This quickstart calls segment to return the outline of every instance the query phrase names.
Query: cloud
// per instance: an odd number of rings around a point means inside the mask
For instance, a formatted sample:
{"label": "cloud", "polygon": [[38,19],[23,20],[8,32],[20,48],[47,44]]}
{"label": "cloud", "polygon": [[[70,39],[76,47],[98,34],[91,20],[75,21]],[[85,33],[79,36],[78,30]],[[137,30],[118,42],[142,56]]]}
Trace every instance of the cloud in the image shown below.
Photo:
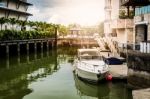
{"label": "cloud", "polygon": [[34,15],[28,19],[31,20],[36,21],[36,20],[40,21],[44,21],[56,23],[65,24],[74,23],[78,23],[83,25],[90,24],[95,24],[103,20],[104,18],[104,0],[30,0],[29,2],[33,3],[33,5],[34,6],[30,7],[28,11]]}
{"label": "cloud", "polygon": [[59,24],[60,21],[58,20],[60,19],[59,16],[60,15],[53,15],[49,18],[48,22],[53,23]]}

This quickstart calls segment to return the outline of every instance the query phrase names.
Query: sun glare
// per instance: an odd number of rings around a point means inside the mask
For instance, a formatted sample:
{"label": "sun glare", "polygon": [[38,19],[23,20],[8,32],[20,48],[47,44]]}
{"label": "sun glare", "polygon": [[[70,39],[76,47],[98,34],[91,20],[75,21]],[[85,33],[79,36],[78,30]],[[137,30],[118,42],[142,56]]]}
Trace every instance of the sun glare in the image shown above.
{"label": "sun glare", "polygon": [[72,14],[74,14],[71,16],[77,16],[72,18],[76,18],[74,19],[73,20],[82,25],[93,25],[99,22],[100,20],[100,14],[99,13],[101,12],[97,13],[99,12],[95,10],[99,9],[95,7],[90,8],[92,7],[84,6],[78,6],[80,7],[76,8]]}
{"label": "sun glare", "polygon": [[76,23],[83,25],[94,25],[98,23],[104,19],[104,17],[102,13],[103,13],[103,9],[101,9],[101,7],[95,2],[92,4],[88,3],[84,4],[80,4],[77,6],[71,7],[73,8],[68,11],[68,16],[70,16],[70,21]]}
{"label": "sun glare", "polygon": [[[42,10],[37,7],[32,7],[34,8],[30,9],[30,12],[33,13],[34,17],[35,18],[31,20],[43,20],[50,23],[57,23],[66,25],[70,24],[75,23],[82,25],[88,25],[88,26],[97,24],[102,21],[104,20],[104,0],[64,0],[64,1],[59,3],[58,6],[52,7],[47,7],[43,9]],[[50,13],[47,13],[48,12]]]}

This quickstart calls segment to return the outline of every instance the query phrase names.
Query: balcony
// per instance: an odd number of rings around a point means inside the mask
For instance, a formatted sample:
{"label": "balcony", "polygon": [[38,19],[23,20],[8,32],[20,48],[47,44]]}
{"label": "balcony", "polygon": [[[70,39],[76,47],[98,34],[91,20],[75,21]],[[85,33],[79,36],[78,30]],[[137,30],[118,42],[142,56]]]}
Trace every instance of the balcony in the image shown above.
{"label": "balcony", "polygon": [[113,21],[112,22],[112,28],[119,29],[129,28],[133,28],[134,24],[133,19],[117,19]]}
{"label": "balcony", "polygon": [[121,0],[121,5],[124,6],[135,6],[133,7],[140,6],[145,6],[150,4],[150,1],[148,0]]}
{"label": "balcony", "polygon": [[1,7],[0,5],[0,10],[6,11],[9,12],[10,11],[15,13],[19,13],[23,15],[33,16],[32,15],[32,14],[25,12],[17,10],[6,8],[8,7],[2,7],[4,6]]}
{"label": "balcony", "polygon": [[122,19],[133,19],[134,17],[134,10],[129,10],[129,14],[126,10],[119,10],[119,18]]}

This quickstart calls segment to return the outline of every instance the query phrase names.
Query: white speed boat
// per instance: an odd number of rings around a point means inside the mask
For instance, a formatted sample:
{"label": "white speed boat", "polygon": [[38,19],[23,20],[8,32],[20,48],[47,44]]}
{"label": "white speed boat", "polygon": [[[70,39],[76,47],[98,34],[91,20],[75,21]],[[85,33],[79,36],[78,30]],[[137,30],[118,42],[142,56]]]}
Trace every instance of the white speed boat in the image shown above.
{"label": "white speed boat", "polygon": [[106,64],[105,63],[102,58],[102,57],[99,52],[98,49],[78,49],[78,56],[76,60],[75,61],[74,67],[75,73],[79,77],[89,81],[95,81],[93,82],[97,81],[96,82],[100,80],[105,78],[108,72],[108,65]]}

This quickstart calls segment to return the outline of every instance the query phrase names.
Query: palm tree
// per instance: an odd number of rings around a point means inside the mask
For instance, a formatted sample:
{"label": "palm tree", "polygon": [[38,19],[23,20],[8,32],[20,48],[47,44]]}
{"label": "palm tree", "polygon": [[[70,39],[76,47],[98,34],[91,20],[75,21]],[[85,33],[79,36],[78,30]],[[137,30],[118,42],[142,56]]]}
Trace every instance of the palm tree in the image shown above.
{"label": "palm tree", "polygon": [[12,30],[13,29],[15,28],[13,27],[17,22],[15,18],[11,18],[10,17],[9,22],[12,26]]}
{"label": "palm tree", "polygon": [[22,21],[22,25],[20,26],[23,28],[21,28],[23,31],[27,29],[26,28],[25,26],[29,23],[26,21]]}
{"label": "palm tree", "polygon": [[27,21],[19,20],[15,20],[17,21],[15,22],[21,26],[21,30],[25,30],[25,26],[29,23]]}
{"label": "palm tree", "polygon": [[35,22],[29,21],[28,20],[27,25],[29,25],[31,28],[36,25]]}

